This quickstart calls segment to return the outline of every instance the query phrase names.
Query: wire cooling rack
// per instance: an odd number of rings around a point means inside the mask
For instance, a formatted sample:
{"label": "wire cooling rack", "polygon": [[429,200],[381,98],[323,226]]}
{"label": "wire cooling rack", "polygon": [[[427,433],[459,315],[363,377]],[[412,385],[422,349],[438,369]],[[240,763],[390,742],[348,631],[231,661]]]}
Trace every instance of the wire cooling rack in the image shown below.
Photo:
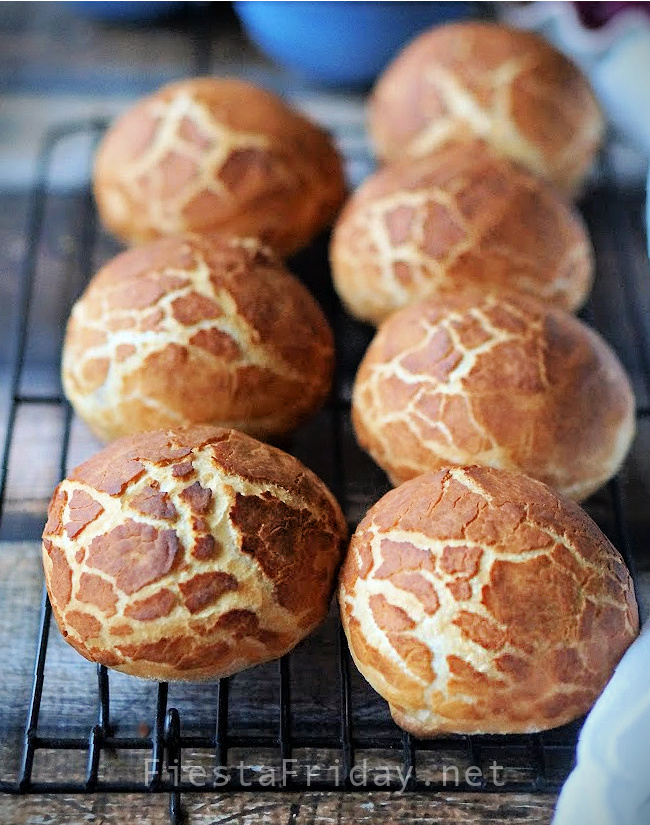
{"label": "wire cooling rack", "polygon": [[[315,642],[309,640],[281,660],[203,688],[199,699],[191,686],[160,683],[146,693],[131,691],[139,681],[84,664],[95,683],[93,720],[87,725],[75,711],[75,696],[70,697],[54,728],[43,722],[42,706],[49,699],[46,667],[57,633],[47,596],[43,593],[27,716],[16,719],[22,751],[15,776],[1,780],[0,791],[7,793],[169,793],[171,823],[182,822],[181,794],[202,792],[344,790],[556,792],[571,769],[580,722],[541,734],[514,736],[451,736],[422,742],[394,726],[383,704],[351,665],[346,644],[334,610]],[[640,423],[648,419],[650,342],[645,311],[649,304],[644,234],[640,222],[641,194],[618,190],[607,152],[601,159],[599,179],[582,205],[597,250],[597,285],[584,317],[603,331],[619,352],[635,383]],[[350,389],[356,367],[372,332],[345,315],[331,289],[324,238],[290,262],[325,308],[336,334],[338,355],[336,389],[328,405],[311,428],[283,446],[317,470],[337,495],[352,528],[364,512],[388,488],[384,475],[355,445],[349,420]],[[25,391],[25,369],[34,325],[30,323],[42,294],[34,291],[40,268],[39,247],[45,242],[47,205],[54,196],[49,181],[54,156],[66,141],[84,138],[88,159],[106,124],[91,120],[53,130],[44,137],[25,227],[26,245],[18,303],[19,321],[10,369],[10,404],[0,473],[0,520],[5,512],[10,457],[20,413],[30,406],[57,410],[63,421],[59,443],[44,443],[42,449],[59,453],[59,476],[67,474],[73,415],[61,392]],[[98,225],[89,187],[76,193],[75,208],[80,209],[68,253],[77,263],[78,278],[69,278],[59,332],[72,301],[105,253],[107,240]],[[620,550],[633,573],[635,565],[631,536],[635,529],[626,509],[632,481],[616,478],[586,504],[588,510]],[[12,536],[21,537],[21,524],[44,522],[44,511],[12,521]],[[62,755],[82,765],[77,771],[57,769]],[[124,720],[126,706],[144,721],[135,729]],[[240,710],[247,692],[266,697]],[[0,701],[13,703],[5,693]]]}

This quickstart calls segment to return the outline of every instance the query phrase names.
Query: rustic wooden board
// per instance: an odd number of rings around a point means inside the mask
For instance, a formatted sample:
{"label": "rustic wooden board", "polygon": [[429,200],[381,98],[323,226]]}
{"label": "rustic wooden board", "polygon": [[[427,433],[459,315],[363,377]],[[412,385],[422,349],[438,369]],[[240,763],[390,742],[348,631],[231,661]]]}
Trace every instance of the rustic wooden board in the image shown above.
{"label": "rustic wooden board", "polygon": [[[466,825],[512,825],[519,822],[528,825],[548,825],[551,820],[554,802],[553,798],[522,794],[518,795],[467,794],[430,796],[415,794],[400,796],[378,793],[372,795],[356,793],[326,795],[315,793],[260,795],[243,793],[236,796],[216,795],[196,799],[185,796],[184,803],[189,825],[225,825],[230,822],[239,825],[341,825],[354,822],[360,825],[446,825],[451,822]],[[64,822],[68,825],[97,825],[101,823],[130,823],[134,825],[161,825],[167,816],[167,798],[134,796],[112,797],[98,795],[94,797],[50,796],[0,800],[0,820],[7,825],[44,825]]]}

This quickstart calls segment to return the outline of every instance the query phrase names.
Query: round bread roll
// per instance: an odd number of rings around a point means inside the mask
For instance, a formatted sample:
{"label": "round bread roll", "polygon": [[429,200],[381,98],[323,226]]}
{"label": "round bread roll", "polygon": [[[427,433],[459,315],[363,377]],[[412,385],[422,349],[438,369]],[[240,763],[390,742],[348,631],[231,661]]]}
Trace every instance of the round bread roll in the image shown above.
{"label": "round bread roll", "polygon": [[469,285],[488,290],[521,289],[569,311],[579,308],[587,297],[593,277],[593,252],[586,228],[577,211],[569,206],[550,185],[490,150],[485,144],[476,142],[449,145],[426,157],[384,167],[370,177],[355,192],[337,221],[329,252],[336,289],[351,313],[362,320],[377,324],[395,310],[439,292]]}
{"label": "round bread roll", "polygon": [[324,403],[330,389],[334,358],[333,337],[326,319],[310,292],[257,240],[208,236],[171,236],[120,254],[101,269],[72,309],[63,349],[62,378],[66,396],[94,433],[105,440],[158,427],[208,423],[234,427],[261,437],[288,433]]}
{"label": "round bread roll", "polygon": [[358,525],[341,573],[339,597],[342,621],[352,655],[361,673],[386,700],[397,724],[421,738],[445,733],[498,734],[534,732],[561,725],[585,714],[603,689],[613,669],[638,632],[638,613],[631,578],[618,552],[577,504],[554,494],[548,487],[521,474],[478,467],[448,469],[419,476],[385,495]]}
{"label": "round bread roll", "polygon": [[387,473],[394,484],[440,467],[476,464],[521,471],[578,500],[585,498],[616,474],[629,449],[635,430],[634,396],[628,379],[617,357],[599,335],[575,318],[518,292],[497,297],[473,290],[413,305],[395,313],[380,327],[358,370],[353,390],[352,415],[358,441]]}
{"label": "round bread roll", "polygon": [[346,536],[346,526],[338,504],[323,483],[294,457],[238,432],[204,425],[140,434],[118,440],[75,469],[55,490],[43,536],[43,558],[46,581],[54,615],[66,640],[86,658],[136,676],[161,680],[193,680],[218,678],[285,654],[326,617]]}
{"label": "round bread roll", "polygon": [[518,161],[568,194],[577,194],[595,156],[604,131],[603,117],[587,79],[577,67],[547,42],[533,34],[492,23],[463,22],[438,27],[423,34],[408,45],[385,71],[376,85],[370,103],[370,129],[378,155],[385,160],[424,155],[449,142],[480,138],[491,144],[499,153]]}
{"label": "round bread roll", "polygon": [[254,235],[262,238],[281,254],[289,254],[308,244],[313,237],[332,221],[346,194],[342,162],[328,134],[271,93],[238,79],[205,77],[176,82],[137,103],[114,122],[99,148],[94,169],[94,190],[99,213],[106,226],[126,243],[136,244],[169,234],[191,231],[204,232],[218,230],[237,235]]}

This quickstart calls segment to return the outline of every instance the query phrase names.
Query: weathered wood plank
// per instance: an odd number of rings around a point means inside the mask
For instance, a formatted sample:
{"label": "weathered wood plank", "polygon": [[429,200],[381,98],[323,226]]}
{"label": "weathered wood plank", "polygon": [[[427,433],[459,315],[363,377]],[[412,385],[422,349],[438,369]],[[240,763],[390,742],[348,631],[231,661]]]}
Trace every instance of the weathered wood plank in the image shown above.
{"label": "weathered wood plank", "polygon": [[[325,795],[314,793],[259,795],[243,793],[235,796],[217,795],[195,798],[185,795],[183,802],[189,825],[225,825],[230,822],[239,825],[336,825],[353,822],[359,825],[446,825],[451,822],[466,825],[511,825],[518,823],[529,825],[549,825],[555,799],[530,795],[478,795],[468,794],[427,796],[420,794],[409,795],[353,793]],[[64,822],[68,825],[98,825],[102,823],[129,823],[133,825],[161,825],[167,818],[167,797],[115,796],[76,797],[51,795],[46,797],[26,797],[15,799],[0,799],[0,820],[8,825],[41,825]]]}

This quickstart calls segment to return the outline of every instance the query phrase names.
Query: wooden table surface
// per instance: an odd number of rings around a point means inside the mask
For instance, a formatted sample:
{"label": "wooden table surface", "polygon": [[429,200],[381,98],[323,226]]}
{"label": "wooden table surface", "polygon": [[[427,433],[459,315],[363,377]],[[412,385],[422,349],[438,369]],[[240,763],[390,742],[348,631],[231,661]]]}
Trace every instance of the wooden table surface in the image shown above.
{"label": "wooden table surface", "polygon": [[[411,794],[401,797],[379,793],[371,795],[364,793],[326,794],[314,793],[261,795],[244,793],[233,796],[217,794],[195,800],[187,797],[183,800],[190,825],[256,825],[261,822],[270,825],[341,825],[354,822],[363,825],[385,825],[396,823],[403,825],[446,825],[451,822],[466,825],[548,825],[551,820],[554,800],[533,795],[497,795],[463,794],[428,796]],[[167,821],[167,802],[165,797],[113,796],[96,795],[91,797],[24,797],[17,800],[0,798],[0,818],[4,824],[27,825],[83,825],[105,823],[129,823],[133,825],[158,825]]]}
{"label": "wooden table surface", "polygon": [[[167,81],[199,71],[241,74],[282,91],[318,118],[339,128],[352,185],[368,173],[363,133],[363,94],[314,90],[272,66],[246,42],[226,4],[211,4],[145,28],[99,24],[76,17],[64,4],[4,3],[0,12],[0,110],[5,128],[0,131],[0,437],[7,420],[9,367],[15,339],[19,277],[28,243],[25,227],[36,152],[43,133],[53,125],[91,116],[111,117],[135,98]],[[0,543],[0,779],[15,779],[30,688],[42,581],[38,541],[47,499],[58,478],[58,445],[61,436],[62,412],[36,405],[22,410],[17,422]],[[261,822],[301,825],[309,823],[531,823],[545,825],[551,822],[554,794],[453,792],[389,794],[383,792],[219,793],[184,794],[183,801],[190,825]],[[86,195],[78,190],[87,177],[86,151],[71,143],[55,165],[37,262],[37,296],[60,295],[82,276],[76,240]],[[169,820],[167,795],[95,795],[0,796],[0,823],[164,823]],[[55,736],[59,726],[76,717],[80,735],[86,735],[95,709],[94,671],[53,632],[46,673],[48,684],[41,716],[42,730]],[[292,660],[298,704],[306,696],[303,718],[336,729],[339,712],[332,697],[335,627],[333,614],[325,627],[303,645]],[[30,391],[59,392],[56,365],[62,322],[60,301],[38,299],[35,304],[28,349],[26,384]],[[264,732],[275,723],[277,704],[275,672],[270,664],[234,681],[233,724]],[[624,477],[633,537],[640,545],[650,537],[646,511],[650,480],[647,460],[650,437],[647,421],[640,429],[637,447]],[[112,709],[123,731],[135,734],[150,721],[139,717],[141,707],[151,707],[153,686],[116,675],[111,677]],[[634,350],[611,307],[607,283],[617,277],[613,239],[601,241],[601,320],[621,350]],[[206,727],[214,707],[214,691],[198,686],[172,695],[189,730]],[[347,516],[355,521],[381,477],[349,439],[349,458],[364,483],[351,491]],[[360,730],[387,729],[391,724],[384,705],[357,676],[354,695]],[[325,422],[317,418],[291,445],[329,482],[333,473],[327,447],[315,459],[308,449]],[[50,753],[38,769],[53,777],[83,775],[84,766],[69,753]],[[86,430],[75,422],[69,463],[80,461],[98,447]],[[644,599],[650,588],[647,559],[642,561],[639,579]],[[606,513],[606,498],[596,496],[591,506],[596,515]],[[104,258],[112,251],[110,241],[100,238],[98,256]],[[351,345],[356,354],[364,340],[362,331]],[[642,377],[633,375],[645,405]],[[632,352],[627,368],[636,370]],[[135,762],[124,770],[142,770]]]}

